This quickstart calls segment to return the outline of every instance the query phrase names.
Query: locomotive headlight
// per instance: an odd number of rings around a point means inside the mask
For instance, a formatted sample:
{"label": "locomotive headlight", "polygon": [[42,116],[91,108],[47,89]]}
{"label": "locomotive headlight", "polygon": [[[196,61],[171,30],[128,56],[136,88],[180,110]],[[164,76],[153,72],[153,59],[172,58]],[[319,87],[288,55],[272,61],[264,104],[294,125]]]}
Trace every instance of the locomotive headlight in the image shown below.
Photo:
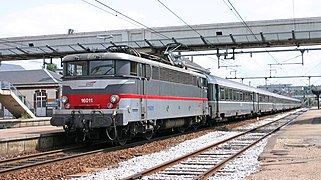
{"label": "locomotive headlight", "polygon": [[107,106],[108,109],[112,109],[113,108],[113,104],[112,103],[108,103]]}
{"label": "locomotive headlight", "polygon": [[68,97],[66,96],[62,96],[61,98],[61,102],[64,104],[68,103]]}
{"label": "locomotive headlight", "polygon": [[112,95],[110,98],[110,102],[114,104],[118,102],[119,100],[119,96],[117,95]]}
{"label": "locomotive headlight", "polygon": [[70,109],[70,104],[68,103],[66,103],[65,106],[66,109]]}

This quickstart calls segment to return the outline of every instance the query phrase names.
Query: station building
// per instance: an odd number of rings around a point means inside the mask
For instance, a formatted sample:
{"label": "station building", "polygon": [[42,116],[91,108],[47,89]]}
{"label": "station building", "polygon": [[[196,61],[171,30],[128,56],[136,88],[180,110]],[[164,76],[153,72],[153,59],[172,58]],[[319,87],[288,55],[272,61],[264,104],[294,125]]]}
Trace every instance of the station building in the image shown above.
{"label": "station building", "polygon": [[[58,74],[45,69],[41,69],[39,70],[20,70],[0,71],[0,81],[8,82],[12,84],[21,94],[31,106],[31,109],[37,117],[51,116],[53,109],[59,108],[59,101],[61,90],[61,75]],[[2,105],[0,105],[0,118],[6,116],[8,113]]]}

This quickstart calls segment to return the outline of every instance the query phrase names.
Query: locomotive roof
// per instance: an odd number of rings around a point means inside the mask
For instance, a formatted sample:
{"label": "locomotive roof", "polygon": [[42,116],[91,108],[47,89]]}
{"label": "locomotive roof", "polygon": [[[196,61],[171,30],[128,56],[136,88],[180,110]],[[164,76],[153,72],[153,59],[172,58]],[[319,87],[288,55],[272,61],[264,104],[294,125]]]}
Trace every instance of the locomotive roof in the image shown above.
{"label": "locomotive roof", "polygon": [[204,77],[205,78],[206,76],[200,73],[187,69],[187,70],[173,65],[169,65],[164,63],[159,62],[144,58],[135,56],[128,54],[124,53],[112,52],[106,52],[104,53],[90,53],[78,54],[68,55],[63,58],[63,62],[89,60],[100,60],[98,59],[105,60],[109,59],[112,60],[127,60],[152,65],[158,67],[164,67],[170,69],[187,73],[192,74],[196,76]]}
{"label": "locomotive roof", "polygon": [[208,79],[208,83],[221,85],[224,86],[233,88],[247,91],[252,92],[253,92],[270,96],[274,97],[279,98],[290,100],[298,101],[299,102],[300,100],[286,96],[281,95],[277,94],[261,89],[245,85],[241,83],[235,82],[231,80],[226,79],[212,75],[207,75]]}

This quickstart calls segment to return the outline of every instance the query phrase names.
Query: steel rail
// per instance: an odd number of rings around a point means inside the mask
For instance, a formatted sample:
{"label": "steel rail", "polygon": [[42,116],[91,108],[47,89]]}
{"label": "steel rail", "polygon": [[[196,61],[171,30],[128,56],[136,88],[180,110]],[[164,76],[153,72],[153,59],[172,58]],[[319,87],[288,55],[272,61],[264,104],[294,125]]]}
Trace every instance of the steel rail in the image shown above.
{"label": "steel rail", "polygon": [[[14,160],[13,159],[12,164],[9,159],[7,162],[10,162],[7,166],[13,166],[11,167],[5,168],[4,166],[0,165],[0,168],[4,167],[4,169],[0,169],[0,174],[7,173],[19,170],[37,166],[56,162],[60,161],[79,157],[98,153],[105,152],[109,152],[124,149],[133,147],[145,144],[147,141],[146,139],[145,141],[141,141],[132,143],[122,146],[117,146],[88,151],[86,152],[73,152],[70,150],[67,152],[59,151],[51,153],[44,153],[44,155],[36,156],[38,155],[31,155],[31,157],[25,156],[27,157],[16,158],[19,160]],[[23,165],[19,165],[18,163],[22,164]],[[75,153],[73,154],[70,153]]]}
{"label": "steel rail", "polygon": [[202,174],[195,178],[195,179],[199,180],[208,178],[218,171],[225,165],[229,162],[230,162],[243,153],[247,150],[255,145],[264,139],[280,129],[281,128],[293,121],[293,119],[292,119],[278,127],[274,129],[270,132],[266,134],[257,140],[250,144],[233,155],[221,162],[215,166],[214,166]]}
{"label": "steel rail", "polygon": [[81,146],[77,147],[73,147],[60,149],[49,151],[43,152],[22,156],[0,160],[0,166],[6,163],[19,162],[17,161],[22,160],[32,158],[38,157],[51,154],[56,153],[67,151],[73,150],[84,147],[85,146]]}
{"label": "steel rail", "polygon": [[74,153],[73,150],[82,149],[82,148],[86,148],[86,146],[79,146],[75,147],[67,148],[62,149],[45,152],[28,155],[9,159],[4,160],[0,161],[0,174],[7,173],[14,171],[23,169],[36,166],[45,164],[59,161],[67,159],[81,156],[85,155],[84,153],[72,154],[67,154],[70,153]]}
{"label": "steel rail", "polygon": [[[265,124],[243,132],[219,142],[210,145],[200,149],[193,152],[177,158],[173,160],[168,161],[159,165],[145,170],[125,178],[122,178],[127,180],[130,179],[140,179],[145,176],[148,176],[154,174],[174,165],[178,164],[183,161],[196,156],[202,153],[220,145],[232,140],[250,133],[259,129],[267,126],[273,123],[277,122],[294,114],[290,114],[288,115],[270,122]],[[213,168],[213,171],[208,170],[207,174],[211,174],[211,172],[215,172],[215,168]],[[222,162],[220,166],[218,167],[221,167],[228,162]],[[279,127],[274,130],[274,132],[281,128],[282,127]],[[206,176],[208,175],[204,175],[199,178],[200,179],[201,179]],[[254,146],[257,143],[253,143]],[[234,158],[238,156],[236,154]],[[291,121],[294,119],[295,119],[294,117]],[[237,154],[241,154],[241,152]],[[250,148],[249,146],[247,149]]]}
{"label": "steel rail", "polygon": [[[46,164],[74,158],[103,152],[109,152],[129,148],[145,144],[149,142],[153,142],[165,139],[182,135],[185,135],[190,133],[194,133],[195,131],[188,132],[166,135],[161,135],[160,137],[156,137],[151,140],[142,140],[121,146],[117,146],[105,148],[79,153],[72,151],[75,150],[84,148],[88,148],[88,146],[80,146],[61,149],[33,154],[28,155],[19,157],[2,160],[0,162],[0,175],[5,173],[9,173],[15,171],[28,168]],[[48,157],[52,157],[56,155],[57,157],[48,159]],[[78,154],[67,154],[68,153],[76,153]],[[19,165],[19,163],[23,164],[25,165]],[[204,128],[203,130],[209,128]]]}

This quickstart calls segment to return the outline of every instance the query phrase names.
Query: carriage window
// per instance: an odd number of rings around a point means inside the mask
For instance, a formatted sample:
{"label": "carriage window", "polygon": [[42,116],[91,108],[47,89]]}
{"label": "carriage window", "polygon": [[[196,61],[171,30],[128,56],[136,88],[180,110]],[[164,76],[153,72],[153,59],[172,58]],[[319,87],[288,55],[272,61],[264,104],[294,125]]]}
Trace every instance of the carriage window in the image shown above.
{"label": "carriage window", "polygon": [[225,92],[224,88],[221,87],[220,90],[220,99],[223,100],[225,99]]}
{"label": "carriage window", "polygon": [[229,89],[229,100],[233,100],[233,90],[231,89]]}
{"label": "carriage window", "polygon": [[90,75],[113,75],[115,74],[114,61],[110,60],[104,60],[106,61],[99,60],[101,61],[90,61]]}
{"label": "carriage window", "polygon": [[229,91],[228,90],[230,89],[225,88],[225,100],[228,100],[229,98]]}
{"label": "carriage window", "polygon": [[237,94],[236,90],[232,90],[232,99],[233,101],[237,100]]}
{"label": "carriage window", "polygon": [[248,92],[246,92],[246,101],[251,101],[250,97],[250,93]]}

